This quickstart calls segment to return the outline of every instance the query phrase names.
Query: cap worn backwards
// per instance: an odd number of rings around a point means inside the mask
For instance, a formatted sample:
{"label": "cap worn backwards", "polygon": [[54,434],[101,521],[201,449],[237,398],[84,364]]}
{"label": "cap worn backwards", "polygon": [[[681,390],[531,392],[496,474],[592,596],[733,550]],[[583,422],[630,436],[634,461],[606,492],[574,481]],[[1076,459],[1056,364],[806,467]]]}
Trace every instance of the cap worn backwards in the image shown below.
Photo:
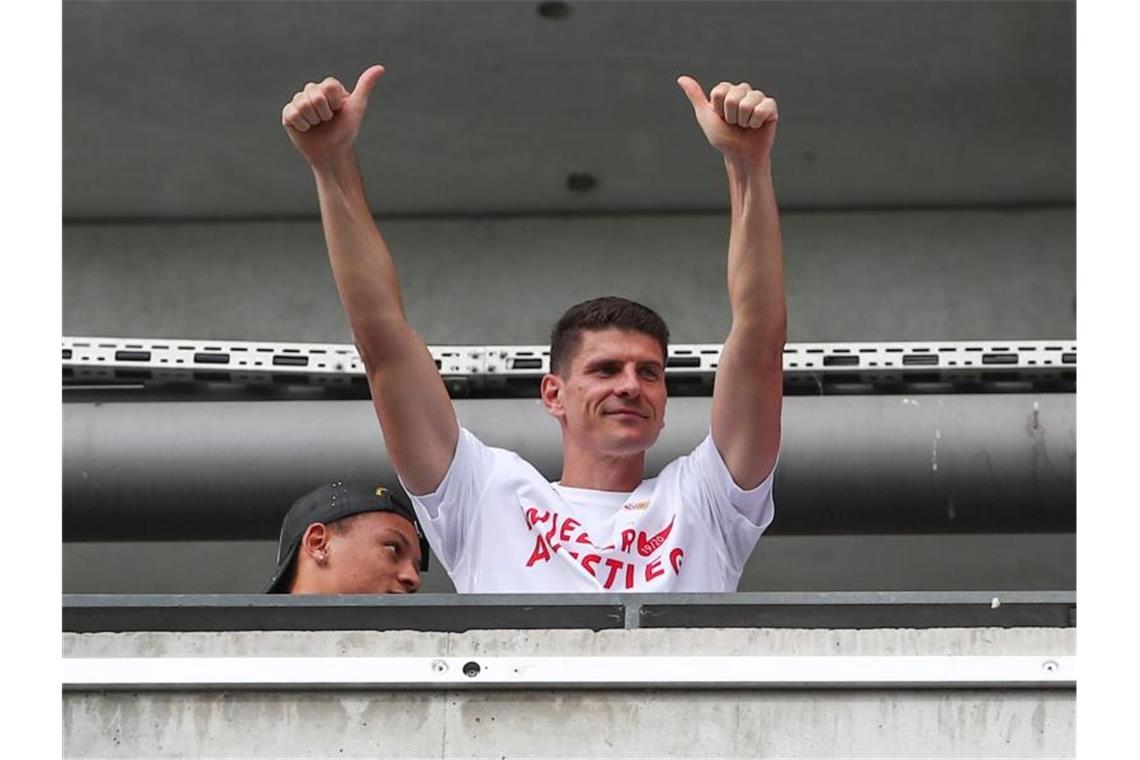
{"label": "cap worn backwards", "polygon": [[385,487],[369,483],[336,480],[323,485],[297,499],[284,517],[279,538],[277,565],[264,593],[288,593],[286,582],[302,538],[308,526],[314,523],[328,523],[354,515],[369,512],[388,512],[402,516],[412,523],[419,538],[422,557],[420,571],[428,570],[428,545],[420,525],[410,504],[402,494],[398,494]]}

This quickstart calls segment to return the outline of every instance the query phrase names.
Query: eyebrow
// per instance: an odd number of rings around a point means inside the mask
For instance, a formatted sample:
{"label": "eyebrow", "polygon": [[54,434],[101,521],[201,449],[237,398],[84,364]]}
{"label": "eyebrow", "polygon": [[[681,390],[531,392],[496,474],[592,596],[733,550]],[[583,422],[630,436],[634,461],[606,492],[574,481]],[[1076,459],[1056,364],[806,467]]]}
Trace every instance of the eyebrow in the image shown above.
{"label": "eyebrow", "polygon": [[[620,365],[626,363],[624,359],[608,357],[598,357],[587,361],[584,368],[588,370],[607,366]],[[664,369],[663,363],[655,359],[634,361],[637,367],[651,367],[657,369]]]}
{"label": "eyebrow", "polygon": [[380,529],[382,531],[381,540],[388,540],[392,537],[395,537],[402,546],[407,547],[409,543],[404,535],[399,531],[393,528],[389,528],[385,527]]}

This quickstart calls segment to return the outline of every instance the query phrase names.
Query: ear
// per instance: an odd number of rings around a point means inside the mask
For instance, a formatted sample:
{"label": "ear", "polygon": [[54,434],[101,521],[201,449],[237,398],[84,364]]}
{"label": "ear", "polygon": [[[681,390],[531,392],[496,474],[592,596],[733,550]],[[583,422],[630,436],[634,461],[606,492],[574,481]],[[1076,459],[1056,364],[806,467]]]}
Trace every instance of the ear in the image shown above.
{"label": "ear", "polygon": [[299,550],[319,565],[324,565],[327,559],[330,530],[325,524],[317,522],[309,525],[302,537]]}
{"label": "ear", "polygon": [[548,413],[557,418],[561,419],[565,414],[562,397],[562,393],[564,386],[564,380],[556,374],[548,373],[542,377],[540,388],[540,395],[543,403]]}

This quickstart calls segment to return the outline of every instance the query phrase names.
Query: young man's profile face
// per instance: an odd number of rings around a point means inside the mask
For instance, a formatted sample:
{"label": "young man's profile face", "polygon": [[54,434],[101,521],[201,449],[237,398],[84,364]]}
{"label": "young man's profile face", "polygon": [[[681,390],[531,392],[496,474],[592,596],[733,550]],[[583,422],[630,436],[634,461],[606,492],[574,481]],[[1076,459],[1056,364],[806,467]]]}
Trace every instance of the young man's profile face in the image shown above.
{"label": "young man's profile face", "polygon": [[389,512],[367,512],[350,517],[345,530],[330,530],[328,544],[328,561],[326,571],[334,574],[332,580],[338,594],[369,594],[412,593],[418,590],[420,582],[421,553],[419,539],[413,526],[407,519]]}
{"label": "young man's profile face", "polygon": [[567,435],[579,446],[609,455],[626,455],[645,451],[655,442],[664,425],[664,413],[667,399],[662,348],[656,339],[644,333],[611,328],[582,331],[568,370],[553,383],[544,384],[544,399],[550,412],[564,422]]}

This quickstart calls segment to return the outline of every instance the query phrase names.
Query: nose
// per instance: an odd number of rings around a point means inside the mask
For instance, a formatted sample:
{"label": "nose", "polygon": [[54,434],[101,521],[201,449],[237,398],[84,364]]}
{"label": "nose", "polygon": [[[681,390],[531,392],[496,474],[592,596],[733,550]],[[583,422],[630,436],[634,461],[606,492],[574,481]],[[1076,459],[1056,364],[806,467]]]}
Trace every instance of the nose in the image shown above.
{"label": "nose", "polygon": [[635,366],[627,366],[618,377],[618,383],[615,392],[619,397],[626,398],[637,398],[640,394],[641,387],[637,371]]}
{"label": "nose", "polygon": [[415,593],[419,589],[421,582],[419,571],[414,562],[403,562],[397,575],[397,579],[400,584],[407,593]]}

